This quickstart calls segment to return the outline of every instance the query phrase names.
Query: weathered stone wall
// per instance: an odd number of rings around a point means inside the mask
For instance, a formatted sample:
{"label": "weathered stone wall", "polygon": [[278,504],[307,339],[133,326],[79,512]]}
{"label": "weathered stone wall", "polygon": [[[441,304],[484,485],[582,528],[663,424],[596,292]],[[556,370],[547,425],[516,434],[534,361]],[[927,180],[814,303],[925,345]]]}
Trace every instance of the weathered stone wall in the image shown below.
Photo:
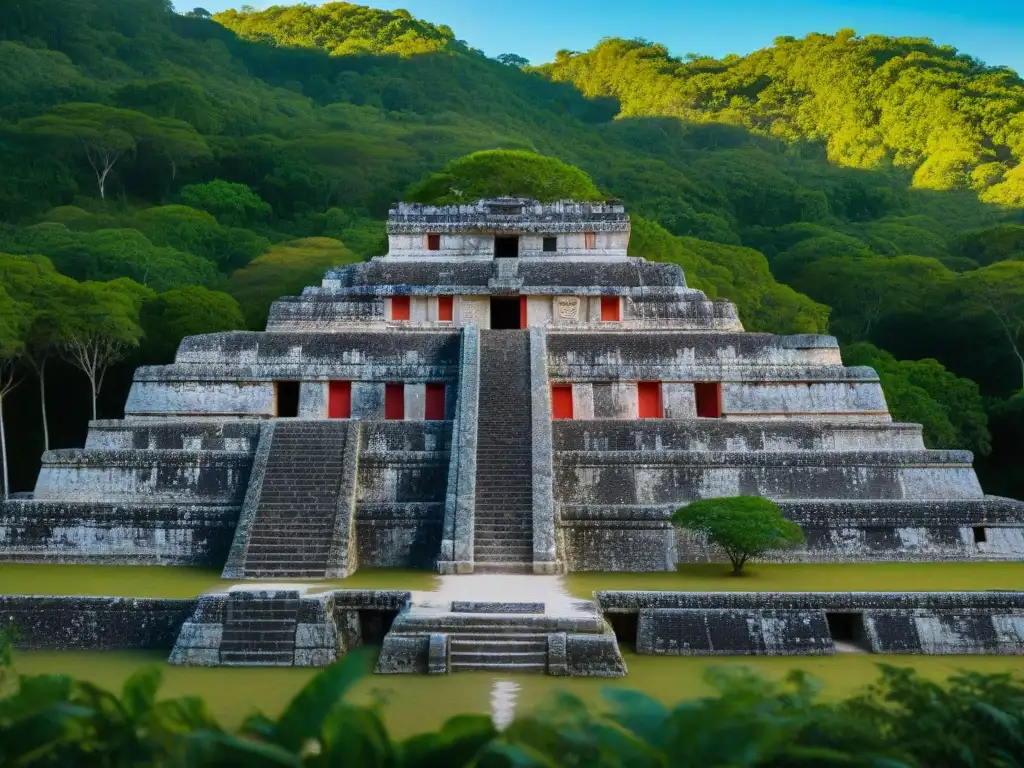
{"label": "weathered stone wall", "polygon": [[0,625],[14,625],[18,633],[16,647],[28,650],[168,650],[173,647],[180,628],[193,611],[197,601],[193,599],[164,599],[101,597],[0,595]]}
{"label": "weathered stone wall", "polygon": [[203,419],[199,418],[181,419],[145,418],[147,419],[100,420],[90,421],[85,450],[118,450],[141,449],[157,450],[234,451],[250,455],[254,452],[260,424],[257,419]]}
{"label": "weathered stone wall", "polygon": [[923,451],[919,425],[850,423],[838,420],[733,422],[716,419],[676,419],[618,420],[557,420],[553,425],[555,448],[555,496],[561,535],[569,568],[585,570],[671,570],[677,560],[702,562],[724,559],[698,536],[674,531],[669,521],[672,511],[691,500],[718,496],[759,495],[776,500],[805,531],[807,546],[770,554],[767,559],[786,561],[1018,559],[1024,555],[1024,503],[984,496],[965,451]]}
{"label": "weathered stone wall", "polygon": [[358,561],[361,567],[433,567],[440,554],[449,467],[452,421],[412,422],[363,422],[358,469],[358,483],[356,505],[356,536]]}
{"label": "weathered stone wall", "polygon": [[87,563],[220,566],[227,555],[239,515],[239,506],[180,504],[154,504],[13,500],[0,505],[0,560],[32,562],[83,562]]}
{"label": "weathered stone wall", "polygon": [[[382,418],[384,382],[402,382],[412,385],[430,382],[451,383],[457,379],[459,339],[457,331],[402,334],[361,330],[331,333],[263,332],[229,332],[187,338],[181,342],[174,365],[140,367],[136,373],[125,410],[129,416],[195,415],[200,416],[231,415],[273,416],[275,412],[274,381],[319,382],[322,388],[330,380],[352,381],[353,418]],[[299,413],[312,413],[323,409],[324,393],[306,386],[300,396]],[[311,396],[316,402],[302,402]]]}
{"label": "weathered stone wall", "polygon": [[33,497],[37,500],[56,501],[110,501],[114,500],[189,503],[239,504],[244,496],[251,460],[249,455],[232,451],[172,451],[141,449],[118,450],[63,449],[49,451],[44,454]]}
{"label": "weathered stone wall", "polygon": [[834,639],[829,623],[830,614],[852,620],[867,650],[878,653],[969,654],[1024,654],[1024,592],[886,593],[695,593],[665,592],[597,592],[596,599],[605,613],[637,613],[637,653],[667,655],[797,655],[834,653]]}

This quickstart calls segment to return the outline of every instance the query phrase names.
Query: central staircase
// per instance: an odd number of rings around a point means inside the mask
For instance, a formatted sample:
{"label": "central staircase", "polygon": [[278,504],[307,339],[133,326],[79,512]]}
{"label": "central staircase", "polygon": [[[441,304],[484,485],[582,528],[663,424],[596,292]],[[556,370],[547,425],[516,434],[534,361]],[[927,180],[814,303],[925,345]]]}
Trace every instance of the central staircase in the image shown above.
{"label": "central staircase", "polygon": [[478,572],[532,572],[533,553],[532,422],[529,346],[529,332],[524,330],[483,330],[480,335],[480,375],[474,535],[474,570]]}
{"label": "central staircase", "polygon": [[281,421],[275,425],[261,492],[245,554],[243,570],[245,578],[324,578],[329,565],[329,556],[339,508],[347,509],[347,504],[339,504],[339,496],[343,491],[346,452],[358,450],[356,445],[349,445],[353,433],[347,420],[325,421]]}

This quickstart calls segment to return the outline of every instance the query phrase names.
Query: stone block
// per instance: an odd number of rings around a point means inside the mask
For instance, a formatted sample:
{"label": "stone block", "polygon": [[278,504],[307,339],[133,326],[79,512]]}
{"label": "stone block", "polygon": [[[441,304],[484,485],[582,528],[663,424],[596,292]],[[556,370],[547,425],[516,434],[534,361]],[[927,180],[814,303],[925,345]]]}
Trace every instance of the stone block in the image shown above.
{"label": "stone block", "polygon": [[450,668],[448,635],[441,633],[432,633],[429,635],[428,658],[428,668],[427,670],[429,674],[447,674]]}
{"label": "stone block", "polygon": [[299,667],[327,667],[334,663],[337,659],[337,652],[332,648],[296,648],[294,654],[294,666]]}
{"label": "stone block", "polygon": [[398,674],[415,673],[424,674],[428,672],[429,662],[430,635],[400,635],[390,632],[385,636],[380,655],[374,671],[379,674]]}
{"label": "stone block", "polygon": [[566,672],[567,676],[622,677],[626,675],[626,667],[614,634],[609,632],[602,634],[589,634],[567,633],[565,643]]}

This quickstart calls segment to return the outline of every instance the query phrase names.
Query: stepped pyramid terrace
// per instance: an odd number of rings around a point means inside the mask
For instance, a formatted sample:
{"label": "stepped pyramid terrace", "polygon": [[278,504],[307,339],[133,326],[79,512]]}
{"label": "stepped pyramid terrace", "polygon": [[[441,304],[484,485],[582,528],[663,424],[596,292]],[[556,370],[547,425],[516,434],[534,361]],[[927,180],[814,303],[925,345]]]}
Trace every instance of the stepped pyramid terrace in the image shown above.
{"label": "stepped pyramid terrace", "polygon": [[[239,331],[184,338],[172,364],[137,369],[122,419],[92,423],[84,449],[47,451],[33,494],[6,502],[0,511],[0,558],[10,561],[217,565],[227,580],[340,579],[366,567],[413,567],[449,574],[557,574],[572,571],[673,571],[677,564],[722,559],[700,537],[676,532],[668,520],[674,510],[694,499],[754,494],[774,500],[804,530],[807,544],[773,559],[805,562],[1024,560],[1024,502],[984,495],[967,451],[925,449],[920,425],[893,422],[875,371],[843,365],[835,338],[745,332],[734,306],[689,287],[678,265],[627,256],[631,221],[621,204],[499,198],[458,206],[399,205],[388,216],[389,254],[330,271],[319,285],[273,305],[264,332]],[[499,668],[560,674],[623,674],[612,626],[615,613],[639,617],[637,648],[680,653],[689,632],[722,649],[737,634],[743,653],[831,653],[833,638],[848,631],[830,618],[844,598],[810,593],[791,605],[803,635],[777,628],[769,602],[725,603],[698,593],[599,593],[594,602],[500,603],[476,595],[431,606],[406,592],[338,591],[311,597],[276,585],[206,597],[177,608],[173,661],[198,664],[325,664],[367,635],[367,611],[389,615],[379,671],[478,669],[511,652],[517,660]],[[855,610],[875,651],[950,652],[970,631],[952,628],[946,651],[926,650],[938,629],[914,628],[915,640],[885,611],[989,612],[979,652],[1018,653],[1024,637],[1019,595],[970,600],[947,594],[919,607],[894,595],[868,598]],[[697,630],[679,617],[705,613],[727,623]],[[252,616],[282,637],[253,639]]]}

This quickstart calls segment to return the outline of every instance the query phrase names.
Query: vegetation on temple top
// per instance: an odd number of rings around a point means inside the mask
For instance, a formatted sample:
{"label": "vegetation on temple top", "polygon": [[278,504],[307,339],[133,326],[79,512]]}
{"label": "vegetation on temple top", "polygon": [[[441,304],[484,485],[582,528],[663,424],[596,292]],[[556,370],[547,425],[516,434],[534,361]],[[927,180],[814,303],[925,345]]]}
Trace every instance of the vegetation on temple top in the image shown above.
{"label": "vegetation on temple top", "polygon": [[[995,420],[1016,411],[1014,395],[1024,385],[1024,86],[1017,75],[923,39],[837,33],[785,39],[747,56],[673,58],[663,47],[643,41],[605,40],[586,53],[561,52],[550,65],[532,68],[512,51],[490,60],[442,25],[346,3],[175,15],[165,0],[40,0],[0,6],[0,254],[47,258],[57,274],[79,284],[129,280],[143,287],[139,341],[111,368],[96,402],[99,414],[113,416],[122,408],[131,369],[140,362],[168,362],[178,333],[222,330],[241,315],[248,328],[261,328],[272,298],[317,281],[323,268],[384,252],[386,210],[407,195],[439,200],[464,200],[466,180],[488,194],[527,190],[617,197],[633,216],[632,254],[680,263],[690,285],[736,303],[748,331],[834,333],[843,345],[874,344],[894,418],[924,421],[929,446],[957,441],[983,455],[978,469],[987,492],[1024,495],[1024,447]],[[49,400],[52,435],[43,432],[35,359],[49,359],[44,378],[76,376],[60,344],[17,330],[20,368],[31,380],[6,397],[7,413],[19,438],[12,462],[15,489],[30,489],[42,447],[80,445],[92,406],[88,382]],[[204,312],[158,323],[185,289],[202,289]],[[928,360],[926,373],[904,364]]]}
{"label": "vegetation on temple top", "polygon": [[675,511],[672,516],[673,525],[705,536],[707,543],[722,550],[729,559],[735,575],[740,575],[746,562],[767,552],[796,546],[805,542],[801,527],[785,518],[777,504],[765,498],[754,496],[738,496],[695,500]]}
{"label": "vegetation on temple top", "polygon": [[542,202],[565,200],[594,201],[609,198],[598,190],[589,176],[579,169],[553,158],[522,150],[490,150],[473,153],[448,163],[441,171],[434,173],[408,189],[404,197],[407,201],[444,205],[474,202],[479,199],[506,196],[534,198]]}
{"label": "vegetation on temple top", "polygon": [[1024,686],[1010,675],[957,674],[944,684],[927,681],[911,670],[881,665],[880,680],[844,702],[822,700],[820,683],[798,671],[775,683],[744,670],[711,669],[708,676],[715,694],[670,705],[633,690],[605,689],[605,706],[596,711],[571,694],[561,692],[541,706],[520,715],[501,732],[487,715],[462,715],[449,719],[440,729],[397,740],[391,737],[382,719],[382,705],[357,706],[346,699],[366,669],[366,655],[356,652],[317,674],[275,718],[252,713],[236,732],[222,727],[199,697],[162,698],[159,666],[141,667],[116,692],[64,675],[18,675],[11,667],[10,630],[0,635],[0,760],[4,765],[333,766],[536,768],[565,765],[659,767],[668,765],[793,766],[885,765],[891,768],[1009,766],[1024,747]]}

